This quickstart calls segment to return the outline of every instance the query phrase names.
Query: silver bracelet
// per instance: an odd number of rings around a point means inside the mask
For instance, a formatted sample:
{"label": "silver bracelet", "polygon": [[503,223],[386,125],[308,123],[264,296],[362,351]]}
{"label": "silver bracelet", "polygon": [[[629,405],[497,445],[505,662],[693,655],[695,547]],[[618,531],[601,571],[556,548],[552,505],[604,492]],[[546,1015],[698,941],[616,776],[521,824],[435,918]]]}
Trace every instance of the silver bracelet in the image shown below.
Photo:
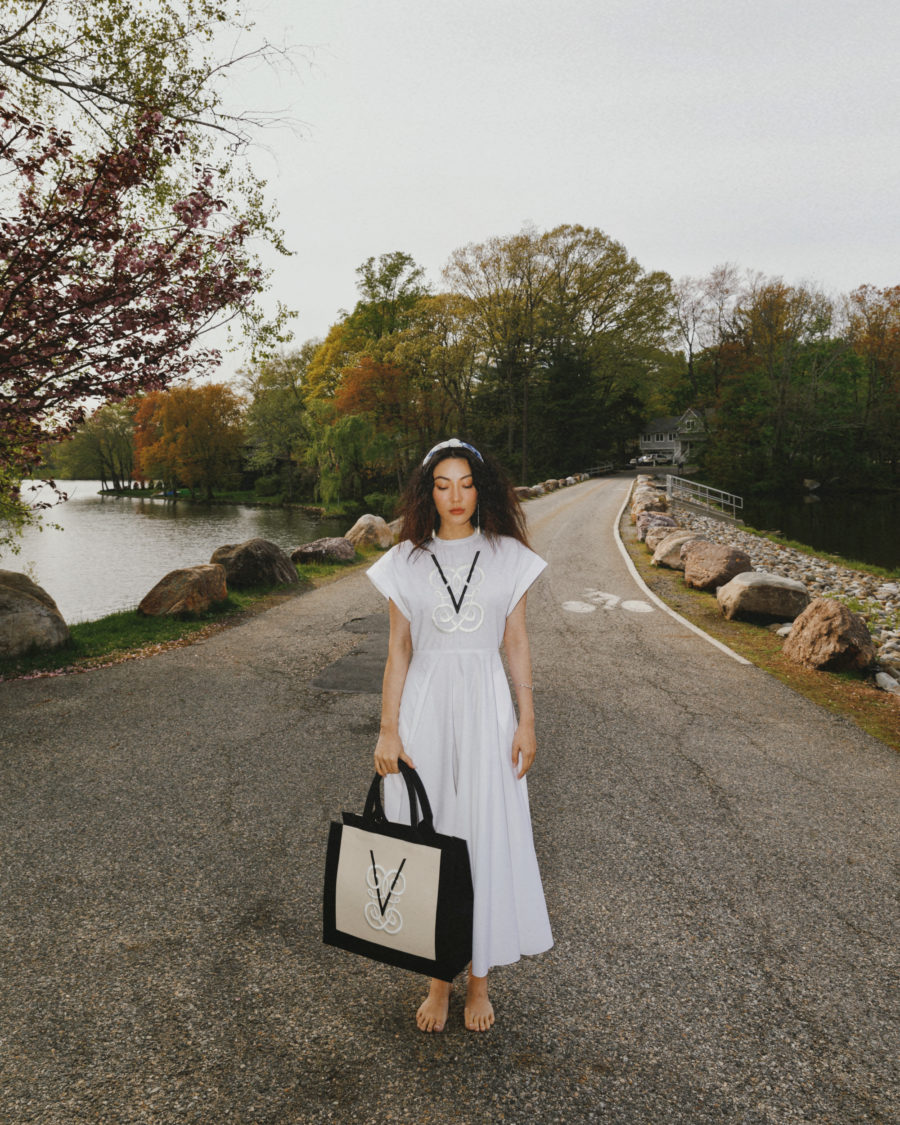
{"label": "silver bracelet", "polygon": [[519,683],[515,686],[525,688],[534,692],[534,688],[533,684],[525,683]]}

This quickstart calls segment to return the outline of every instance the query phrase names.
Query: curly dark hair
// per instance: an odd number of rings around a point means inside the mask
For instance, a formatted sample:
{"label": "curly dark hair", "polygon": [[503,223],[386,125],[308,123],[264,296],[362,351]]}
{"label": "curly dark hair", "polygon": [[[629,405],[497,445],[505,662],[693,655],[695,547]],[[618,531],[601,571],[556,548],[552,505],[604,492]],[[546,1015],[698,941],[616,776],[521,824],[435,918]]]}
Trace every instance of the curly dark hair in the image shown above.
{"label": "curly dark hair", "polygon": [[461,459],[468,463],[478,497],[478,519],[483,533],[490,539],[500,536],[508,536],[528,547],[524,513],[513,486],[501,464],[489,451],[479,448],[483,461],[464,447],[453,446],[440,449],[414,470],[407,483],[400,500],[399,511],[402,520],[400,540],[410,540],[416,549],[424,549],[441,524],[433,499],[433,469],[436,464],[447,458]]}

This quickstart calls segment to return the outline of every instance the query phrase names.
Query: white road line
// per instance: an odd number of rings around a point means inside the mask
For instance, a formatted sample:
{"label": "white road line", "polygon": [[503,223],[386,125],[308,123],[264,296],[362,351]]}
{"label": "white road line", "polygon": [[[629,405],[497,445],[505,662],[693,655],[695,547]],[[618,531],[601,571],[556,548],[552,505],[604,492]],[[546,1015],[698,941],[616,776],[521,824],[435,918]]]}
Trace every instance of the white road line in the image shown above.
{"label": "white road line", "polygon": [[619,524],[623,513],[630,500],[632,489],[628,488],[624,501],[615,518],[613,529],[615,541],[633,578],[647,596],[665,612],[684,626],[741,664],[748,665],[753,663],[732,650],[674,611],[651,590],[643,580],[636,568],[621,538],[619,530]]}

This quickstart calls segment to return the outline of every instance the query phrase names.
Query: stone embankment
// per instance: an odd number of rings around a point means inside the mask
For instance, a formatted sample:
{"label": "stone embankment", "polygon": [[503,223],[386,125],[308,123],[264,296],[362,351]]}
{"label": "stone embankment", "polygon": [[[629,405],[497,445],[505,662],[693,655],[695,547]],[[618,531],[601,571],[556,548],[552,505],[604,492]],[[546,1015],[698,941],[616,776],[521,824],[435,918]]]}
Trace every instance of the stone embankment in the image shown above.
{"label": "stone embankment", "polygon": [[686,586],[714,593],[722,611],[729,620],[737,615],[761,624],[766,621],[785,641],[783,652],[787,658],[806,667],[834,671],[853,668],[869,672],[878,687],[900,697],[900,582],[882,580],[871,573],[831,562],[750,533],[711,515],[700,515],[680,504],[671,505],[664,489],[652,475],[638,475],[631,498],[631,520],[636,524],[638,537],[653,554],[653,565],[682,570]]}
{"label": "stone embankment", "polygon": [[879,663],[891,665],[900,676],[900,582],[886,580],[882,577],[831,562],[783,545],[773,540],[746,532],[728,522],[690,512],[676,505],[680,526],[710,541],[737,547],[748,555],[755,570],[777,574],[804,583],[813,597],[837,599],[865,618],[874,642]]}

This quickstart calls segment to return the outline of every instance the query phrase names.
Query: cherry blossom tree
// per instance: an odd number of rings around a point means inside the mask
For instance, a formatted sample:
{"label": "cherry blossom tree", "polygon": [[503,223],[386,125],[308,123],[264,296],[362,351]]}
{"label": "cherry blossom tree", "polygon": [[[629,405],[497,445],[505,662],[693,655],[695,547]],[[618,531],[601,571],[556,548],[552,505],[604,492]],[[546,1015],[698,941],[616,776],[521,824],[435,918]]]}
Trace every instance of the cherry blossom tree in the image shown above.
{"label": "cherry blossom tree", "polygon": [[0,180],[8,188],[0,203],[0,498],[0,519],[6,522],[6,537],[29,518],[28,505],[19,492],[19,482],[38,468],[40,442],[70,433],[98,401],[119,401],[142,391],[163,387],[176,378],[209,372],[219,359],[216,349],[203,346],[205,334],[248,309],[263,277],[247,247],[249,223],[231,218],[223,200],[216,194],[214,170],[197,164],[184,191],[149,215],[142,205],[141,190],[182,142],[181,133],[156,110],[142,113],[129,139],[85,157],[77,152],[69,133],[37,122],[14,105],[0,88]]}

